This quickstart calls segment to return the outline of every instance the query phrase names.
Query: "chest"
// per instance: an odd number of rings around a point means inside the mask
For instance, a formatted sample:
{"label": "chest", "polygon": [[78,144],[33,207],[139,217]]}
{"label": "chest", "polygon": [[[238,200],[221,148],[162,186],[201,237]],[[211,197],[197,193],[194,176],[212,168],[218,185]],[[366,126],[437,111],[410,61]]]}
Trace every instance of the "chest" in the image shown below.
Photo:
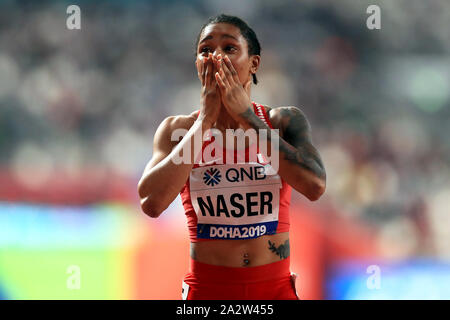
{"label": "chest", "polygon": [[258,237],[262,235],[275,233],[278,221],[280,197],[281,179],[278,174],[271,174],[270,165],[265,166],[256,162],[248,163],[212,165],[194,168],[190,175],[189,182],[190,198],[197,217],[197,237],[202,238],[225,239],[244,239]]}

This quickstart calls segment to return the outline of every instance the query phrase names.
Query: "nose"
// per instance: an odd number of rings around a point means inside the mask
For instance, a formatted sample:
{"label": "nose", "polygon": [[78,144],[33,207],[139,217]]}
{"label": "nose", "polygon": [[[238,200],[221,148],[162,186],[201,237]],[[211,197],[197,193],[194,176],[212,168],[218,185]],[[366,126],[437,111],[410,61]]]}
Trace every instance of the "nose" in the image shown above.
{"label": "nose", "polygon": [[223,55],[221,48],[217,47],[214,52],[213,55],[216,59],[218,55],[221,54],[222,57]]}

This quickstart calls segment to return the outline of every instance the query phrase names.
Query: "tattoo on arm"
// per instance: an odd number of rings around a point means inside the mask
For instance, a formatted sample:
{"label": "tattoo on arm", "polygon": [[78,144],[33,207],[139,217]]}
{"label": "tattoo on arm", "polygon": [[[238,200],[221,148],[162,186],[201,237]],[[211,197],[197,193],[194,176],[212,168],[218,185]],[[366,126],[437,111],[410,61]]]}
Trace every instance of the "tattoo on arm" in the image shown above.
{"label": "tattoo on arm", "polygon": [[256,130],[261,129],[268,129],[268,131],[270,131],[270,127],[269,127],[254,113],[253,108],[254,107],[248,107],[246,111],[240,114],[240,116],[246,120],[249,124],[250,126]]}
{"label": "tattoo on arm", "polygon": [[[285,159],[310,171],[320,178],[325,178],[325,170],[320,156],[318,152],[312,144],[311,139],[311,128],[305,116],[298,108],[292,107],[287,107],[285,108],[280,108],[280,112],[283,119],[284,135],[284,140],[280,136],[279,143],[280,150],[285,155]],[[256,130],[261,129],[268,129],[267,139],[271,140],[271,130],[252,110],[250,107],[246,111],[240,114],[240,116],[247,120],[250,125]]]}
{"label": "tattoo on arm", "polygon": [[277,247],[276,247],[275,243],[274,243],[269,240],[268,239],[269,249],[270,250],[274,253],[280,257],[280,259],[284,259],[290,256],[290,250],[289,239],[284,242],[284,243]]}
{"label": "tattoo on arm", "polygon": [[319,154],[312,144],[311,139],[311,128],[304,114],[297,108],[292,107],[281,109],[281,114],[285,121],[286,122],[284,134],[285,141],[280,141],[280,149],[285,155],[287,160],[291,162],[299,165],[312,172],[317,176],[321,178],[325,178],[325,172],[323,164]]}

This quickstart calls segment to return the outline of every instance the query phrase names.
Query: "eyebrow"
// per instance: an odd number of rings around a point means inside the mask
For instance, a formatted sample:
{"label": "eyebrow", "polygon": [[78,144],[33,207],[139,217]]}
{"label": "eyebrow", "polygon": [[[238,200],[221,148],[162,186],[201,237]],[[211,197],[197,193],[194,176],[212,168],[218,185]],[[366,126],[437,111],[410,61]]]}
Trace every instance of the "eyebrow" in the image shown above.
{"label": "eyebrow", "polygon": [[[235,37],[229,34],[224,34],[220,37],[223,38],[231,38],[237,41],[239,40]],[[213,36],[211,35],[209,35],[199,42],[199,44],[200,44],[204,42],[213,38]]]}

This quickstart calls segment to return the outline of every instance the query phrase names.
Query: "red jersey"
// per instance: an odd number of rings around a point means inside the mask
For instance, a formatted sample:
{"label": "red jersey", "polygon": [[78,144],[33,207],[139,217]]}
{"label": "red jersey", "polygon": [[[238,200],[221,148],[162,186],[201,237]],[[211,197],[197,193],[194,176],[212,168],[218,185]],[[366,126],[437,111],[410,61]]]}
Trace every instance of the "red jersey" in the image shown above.
{"label": "red jersey", "polygon": [[[190,238],[190,242],[219,239],[233,240],[258,238],[257,237],[289,231],[289,210],[291,194],[291,187],[263,160],[256,143],[250,145],[240,157],[238,150],[231,150],[224,148],[222,155],[218,155],[213,161],[194,165],[190,175],[180,193],[187,220]],[[274,129],[262,105],[252,102],[255,114],[272,129]],[[215,138],[202,144],[202,153],[210,144],[215,143]],[[249,159],[256,159],[256,161],[245,161]]]}

